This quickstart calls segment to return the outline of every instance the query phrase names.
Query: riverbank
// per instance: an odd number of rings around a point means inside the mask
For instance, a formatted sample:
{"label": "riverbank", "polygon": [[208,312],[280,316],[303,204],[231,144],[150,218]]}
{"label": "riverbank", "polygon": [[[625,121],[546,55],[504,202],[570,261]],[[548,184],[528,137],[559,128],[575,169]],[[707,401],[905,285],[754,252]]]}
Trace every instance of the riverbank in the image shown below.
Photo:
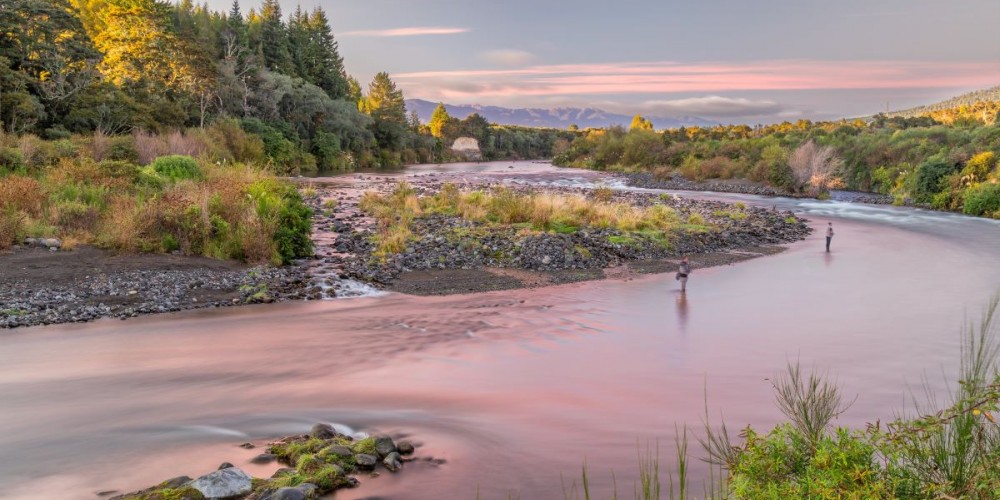
{"label": "riverbank", "polygon": [[55,251],[27,246],[18,246],[6,255],[0,255],[4,278],[0,286],[0,327],[9,328],[95,320],[101,318],[128,318],[146,314],[269,302],[305,298],[308,277],[302,267],[253,267],[236,262],[199,257],[158,254],[117,254],[90,247],[82,247],[69,251]]}
{"label": "riverbank", "polygon": [[[462,172],[380,176],[355,174],[338,178],[335,184],[301,180],[299,190],[312,212],[313,256],[282,267],[252,267],[233,261],[167,254],[112,253],[86,246],[55,251],[35,245],[18,245],[0,258],[5,270],[0,289],[0,327],[6,328],[129,317],[146,314],[292,300],[313,300],[391,292],[419,295],[441,295],[536,287],[600,279],[626,279],[636,274],[674,272],[681,256],[690,255],[695,268],[729,264],[780,251],[782,245],[800,240],[810,233],[805,220],[790,212],[673,196],[589,187],[549,185],[551,172],[522,173],[507,164],[490,174],[470,175]],[[434,196],[450,185],[458,192],[505,193],[514,201],[543,196],[550,202],[572,200],[580,211],[600,206],[612,216],[617,211],[649,212],[658,225],[624,229],[612,226],[578,227],[555,221],[541,229],[528,223],[500,224],[443,213],[430,213],[414,218],[404,248],[388,253],[378,247],[378,221],[359,207],[364,192],[390,194],[401,178],[410,183],[417,198]],[[594,172],[593,182],[606,178]]]}
{"label": "riverbank", "polygon": [[[507,177],[463,179],[446,176],[430,175],[408,178],[405,187],[391,178],[363,177],[339,186],[312,186],[315,196],[307,201],[320,211],[315,227],[330,234],[328,245],[318,245],[319,267],[329,269],[339,277],[367,282],[383,289],[421,295],[437,295],[519,288],[627,276],[636,273],[673,272],[682,256],[691,255],[696,267],[727,264],[780,251],[780,245],[801,240],[811,232],[805,220],[790,212],[711,201],[693,200],[672,195],[509,182]],[[504,224],[491,219],[508,215],[485,213],[480,217],[455,214],[455,207],[439,205],[481,203],[483,211],[498,203],[521,206],[518,211],[539,210],[525,204],[542,203],[549,212],[567,209],[561,205],[572,204],[572,211],[619,212],[636,211],[638,219],[652,213],[663,226],[656,228],[631,221],[636,227],[621,228],[609,222],[596,226],[550,214],[540,223],[536,212]],[[388,248],[384,242],[390,230],[383,221],[407,219],[406,236]],[[362,198],[390,200],[401,195],[409,198],[403,204],[365,209]],[[434,208],[416,208],[421,214],[402,213],[422,203],[439,204]],[[374,216],[372,210],[391,213]]]}

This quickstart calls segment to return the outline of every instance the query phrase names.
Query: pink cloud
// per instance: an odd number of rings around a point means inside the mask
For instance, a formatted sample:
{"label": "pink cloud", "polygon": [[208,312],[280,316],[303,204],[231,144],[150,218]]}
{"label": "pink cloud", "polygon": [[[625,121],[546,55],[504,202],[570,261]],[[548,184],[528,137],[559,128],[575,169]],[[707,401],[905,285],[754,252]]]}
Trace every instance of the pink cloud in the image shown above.
{"label": "pink cloud", "polygon": [[993,62],[971,61],[837,61],[788,60],[738,63],[710,63],[642,62],[613,64],[545,65],[514,69],[464,70],[406,73],[394,75],[394,79],[408,91],[447,99],[490,97],[591,95],[600,94],[661,94],[691,92],[715,92],[765,90],[811,90],[957,87],[982,87],[996,85],[1000,80],[1000,67]]}
{"label": "pink cloud", "polygon": [[465,33],[471,30],[464,28],[440,27],[408,27],[406,28],[401,28],[378,30],[362,30],[342,32],[337,36],[341,37],[356,37],[360,36],[377,37],[401,37],[431,35],[444,35]]}

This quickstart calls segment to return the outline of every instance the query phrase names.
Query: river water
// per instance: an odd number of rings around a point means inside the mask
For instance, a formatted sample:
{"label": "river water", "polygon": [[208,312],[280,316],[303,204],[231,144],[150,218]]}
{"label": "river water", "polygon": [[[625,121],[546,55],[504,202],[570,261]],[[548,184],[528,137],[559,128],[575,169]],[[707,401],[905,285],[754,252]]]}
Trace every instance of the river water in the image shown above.
{"label": "river water", "polygon": [[[818,230],[783,253],[728,266],[696,270],[683,297],[670,274],[444,298],[400,295],[245,307],[13,330],[0,338],[0,497],[24,499],[93,499],[98,491],[138,489],[180,474],[198,476],[227,460],[264,478],[276,467],[247,463],[258,452],[236,446],[308,430],[317,421],[336,423],[361,432],[382,431],[401,434],[420,444],[418,456],[445,459],[444,465],[421,461],[408,464],[402,473],[362,479],[362,487],[337,494],[336,498],[562,498],[561,475],[569,485],[585,461],[596,496],[610,497],[613,470],[620,494],[630,495],[635,481],[637,446],[659,443],[665,470],[670,467],[675,425],[699,427],[706,402],[713,419],[723,414],[730,428],[768,427],[779,420],[769,381],[791,360],[828,372],[855,402],[837,424],[857,426],[911,409],[909,393],[924,377],[939,390],[957,369],[961,322],[976,319],[991,295],[1000,289],[1000,223],[906,208],[698,193],[689,195],[738,200],[802,212]],[[547,181],[589,183],[594,176],[537,164],[516,164],[526,174],[545,172]],[[832,253],[823,252],[823,229],[830,220],[836,229]],[[502,175],[508,163],[473,167]],[[462,167],[422,167],[405,173],[449,170]],[[691,457],[701,456],[697,444],[692,442]]]}

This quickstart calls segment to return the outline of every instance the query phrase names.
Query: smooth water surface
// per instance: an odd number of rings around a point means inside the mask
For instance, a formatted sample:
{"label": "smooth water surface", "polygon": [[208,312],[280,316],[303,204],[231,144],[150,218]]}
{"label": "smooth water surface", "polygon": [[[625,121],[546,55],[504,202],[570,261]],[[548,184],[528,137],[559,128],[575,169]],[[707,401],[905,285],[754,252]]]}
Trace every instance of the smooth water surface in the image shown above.
{"label": "smooth water surface", "polygon": [[[713,420],[722,412],[731,428],[772,425],[779,419],[769,383],[792,360],[830,372],[856,402],[838,423],[855,426],[911,409],[908,389],[918,387],[923,374],[939,389],[958,366],[959,330],[964,317],[975,320],[990,296],[1000,289],[1000,223],[912,209],[704,193],[697,196],[733,199],[800,211],[818,231],[782,253],[730,266],[694,270],[686,296],[679,295],[672,274],[467,296],[417,297],[394,295],[346,300],[255,306],[16,330],[0,334],[0,494],[4,498],[94,498],[99,490],[135,490],[183,473],[197,477],[226,460],[265,478],[275,467],[246,463],[257,451],[235,446],[307,430],[316,421],[336,422],[355,430],[400,433],[421,444],[417,456],[444,458],[447,463],[411,462],[401,474],[362,479],[361,488],[338,493],[336,498],[508,498],[562,498],[561,474],[572,481],[586,458],[594,492],[608,498],[613,470],[621,493],[629,496],[636,473],[636,443],[659,443],[665,466],[671,461],[675,424],[700,427],[706,389]],[[832,220],[837,231],[831,254],[823,252],[822,230]],[[578,173],[533,167],[571,183]]]}

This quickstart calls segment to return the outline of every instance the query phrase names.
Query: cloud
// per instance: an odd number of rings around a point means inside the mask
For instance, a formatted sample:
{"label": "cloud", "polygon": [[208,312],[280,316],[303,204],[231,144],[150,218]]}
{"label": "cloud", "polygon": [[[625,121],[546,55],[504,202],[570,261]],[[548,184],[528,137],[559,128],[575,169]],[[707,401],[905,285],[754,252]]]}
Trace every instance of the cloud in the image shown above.
{"label": "cloud", "polygon": [[536,56],[530,52],[512,49],[501,49],[484,52],[481,56],[485,61],[504,66],[524,66],[533,62],[536,60]]}
{"label": "cloud", "polygon": [[441,96],[467,98],[528,96],[640,94],[654,94],[794,90],[940,88],[970,88],[993,86],[1000,78],[1000,67],[993,61],[854,61],[783,60],[773,61],[684,63],[670,62],[646,62],[562,65],[541,65],[504,69],[433,71],[395,74],[395,80],[406,88],[432,92],[438,82],[459,80],[482,83],[490,88],[489,93],[460,96]]}
{"label": "cloud", "polygon": [[660,115],[672,116],[685,115],[695,115],[705,117],[743,117],[769,115],[774,115],[783,112],[784,108],[776,102],[767,100],[751,100],[744,98],[733,98],[718,96],[707,96],[672,100],[659,100],[647,101],[642,104],[643,109],[653,116]]}
{"label": "cloud", "polygon": [[378,30],[365,30],[349,31],[338,34],[339,37],[402,37],[432,35],[444,35],[459,34],[471,31],[466,28],[444,27],[407,27],[401,28]]}
{"label": "cloud", "polygon": [[[907,89],[952,88],[982,88],[994,86],[1000,79],[1000,67],[993,61],[914,61],[890,60],[868,61],[778,60],[766,61],[685,63],[668,61],[523,66],[398,73],[392,77],[408,96],[435,101],[485,103],[520,107],[527,103],[576,102],[618,112],[668,116],[687,115],[710,117],[721,120],[792,116],[805,111],[798,107],[767,100],[742,98],[753,93],[770,93],[789,91],[818,91],[901,92]],[[506,57],[512,63],[517,57]]]}

